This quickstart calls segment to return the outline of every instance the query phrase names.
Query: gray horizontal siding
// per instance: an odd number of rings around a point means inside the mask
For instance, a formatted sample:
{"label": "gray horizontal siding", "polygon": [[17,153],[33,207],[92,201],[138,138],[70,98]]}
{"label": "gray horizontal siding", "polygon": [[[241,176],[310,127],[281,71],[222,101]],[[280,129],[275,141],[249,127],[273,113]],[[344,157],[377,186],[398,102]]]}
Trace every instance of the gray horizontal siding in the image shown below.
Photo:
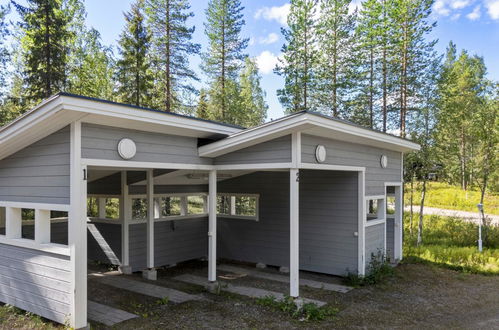
{"label": "gray horizontal siding", "polygon": [[376,225],[370,226],[365,228],[365,248],[366,268],[366,272],[370,271],[369,270],[369,266],[371,262],[373,256],[378,258],[379,254],[383,255],[385,254],[384,250],[385,230],[385,225],[382,223]]}
{"label": "gray horizontal siding", "polygon": [[387,218],[386,223],[386,236],[387,244],[386,242],[387,252],[386,250],[387,258],[392,262],[396,261],[395,260],[394,253],[394,227],[395,223],[394,218]]}
{"label": "gray horizontal siding", "polygon": [[[157,267],[174,264],[179,262],[206,257],[208,244],[207,239],[208,225],[207,218],[200,218],[198,219],[187,219],[172,221],[165,221],[155,222],[155,259],[155,266]],[[146,223],[130,225],[130,265],[133,271],[139,271],[146,268],[147,245],[146,234]]]}
{"label": "gray horizontal siding", "polygon": [[[340,275],[344,275],[348,271],[357,271],[357,238],[353,235],[357,228],[357,176],[354,172],[348,174],[329,171],[310,171],[302,170],[300,176],[300,269]],[[258,172],[252,174],[220,182],[218,190],[222,193],[251,193],[260,194],[259,221],[219,218],[218,223],[219,228],[218,239],[220,257],[250,262],[260,262],[271,265],[289,266],[289,173],[271,172]]]}
{"label": "gray horizontal siding", "polygon": [[44,138],[4,159],[0,160],[0,201],[6,201],[42,203],[63,204],[69,204],[70,184],[70,135],[69,126]]}
{"label": "gray horizontal siding", "polygon": [[[385,191],[384,182],[401,182],[401,153],[397,152],[364,145],[329,139],[327,138],[309,135],[302,135],[302,161],[306,163],[317,163],[315,157],[315,147],[320,144],[325,146],[327,151],[327,158],[324,164],[365,167],[366,169],[366,195],[384,195]],[[380,158],[384,153],[388,158],[388,166],[384,170],[380,165]]]}
{"label": "gray horizontal siding", "polygon": [[214,163],[218,165],[233,164],[245,164],[268,163],[282,163],[291,162],[291,136],[290,135],[282,137],[269,141],[265,142],[249,147],[215,158]]}
{"label": "gray horizontal siding", "polygon": [[[87,233],[88,248],[87,246],[89,260],[97,261],[108,264],[120,264],[122,249],[121,229],[122,225],[118,223],[99,223],[93,222],[90,224],[94,225],[97,232],[95,237],[90,229]],[[105,251],[110,254],[111,255],[106,255]]]}
{"label": "gray horizontal siding", "polygon": [[154,162],[176,163],[197,164],[211,164],[212,160],[208,158],[202,158],[198,156],[198,140],[197,138],[163,134],[140,131],[90,124],[83,124],[82,131],[82,157],[86,158],[116,160],[122,160],[117,151],[117,145],[122,138],[130,138],[136,143],[137,149],[137,154],[131,161]]}
{"label": "gray horizontal siding", "polygon": [[23,309],[63,324],[69,319],[71,298],[70,265],[69,257],[56,255],[34,250],[0,244],[0,301]]}

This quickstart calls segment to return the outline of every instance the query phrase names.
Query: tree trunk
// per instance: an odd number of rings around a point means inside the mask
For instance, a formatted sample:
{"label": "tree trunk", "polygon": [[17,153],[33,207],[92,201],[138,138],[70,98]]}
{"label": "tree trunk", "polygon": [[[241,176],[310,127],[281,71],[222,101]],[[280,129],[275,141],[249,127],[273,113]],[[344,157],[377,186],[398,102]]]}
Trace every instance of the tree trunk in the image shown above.
{"label": "tree trunk", "polygon": [[461,182],[461,185],[463,190],[467,190],[466,171],[466,143],[464,133],[464,128],[461,129],[460,159]]}
{"label": "tree trunk", "polygon": [[418,246],[422,244],[423,234],[423,220],[424,206],[426,191],[426,189],[427,179],[425,174],[423,178],[423,183],[421,195],[421,200],[419,216],[418,233],[417,240],[417,244]]}
{"label": "tree trunk", "polygon": [[373,129],[374,127],[374,113],[373,109],[374,89],[374,50],[372,45],[371,44],[370,55],[370,68],[369,89],[369,104],[370,124],[370,128]]}
{"label": "tree trunk", "polygon": [[170,0],[166,0],[166,42],[165,46],[166,56],[166,69],[165,73],[166,77],[165,104],[166,108],[166,112],[172,112],[172,93],[171,88],[172,88],[171,65],[171,46],[170,42],[171,34],[170,8]]}
{"label": "tree trunk", "polygon": [[44,7],[45,21],[45,36],[44,34],[45,42],[45,59],[46,63],[45,74],[45,80],[46,90],[44,94],[46,98],[47,97],[52,95],[52,73],[51,56],[50,33],[50,29],[52,24],[50,19],[49,4],[45,3]]}
{"label": "tree trunk", "polygon": [[410,233],[411,237],[413,233],[413,203],[414,185],[414,178],[415,177],[411,176],[411,186],[410,203]]}

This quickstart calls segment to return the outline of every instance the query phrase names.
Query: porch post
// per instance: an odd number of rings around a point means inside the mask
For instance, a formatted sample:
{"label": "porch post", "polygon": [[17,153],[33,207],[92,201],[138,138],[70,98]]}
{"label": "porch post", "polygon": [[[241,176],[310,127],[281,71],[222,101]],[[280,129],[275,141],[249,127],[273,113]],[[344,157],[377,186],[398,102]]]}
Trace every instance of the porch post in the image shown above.
{"label": "porch post", "polygon": [[71,278],[71,285],[72,299],[71,304],[70,327],[77,329],[84,328],[88,326],[87,319],[87,183],[86,179],[87,167],[81,164],[81,121],[76,121],[71,124],[70,173],[70,207],[68,223],[68,243],[70,250]]}
{"label": "porch post", "polygon": [[121,230],[122,240],[122,250],[120,270],[123,274],[131,274],[132,272],[129,261],[129,210],[129,200],[128,196],[129,194],[128,189],[129,191],[127,180],[127,171],[121,171],[121,199],[120,216],[122,224]]}
{"label": "porch post", "polygon": [[106,219],[106,202],[107,202],[106,198],[102,197],[99,197],[98,200],[98,217],[101,219]]}
{"label": "porch post", "polygon": [[209,245],[208,250],[208,278],[209,282],[215,282],[217,278],[216,275],[216,262],[217,256],[216,252],[217,234],[217,217],[216,213],[217,203],[217,171],[212,169],[209,173],[209,197],[208,195],[209,219],[208,240]]}
{"label": "porch post", "polygon": [[403,225],[403,203],[402,186],[395,186],[395,210],[394,233],[394,257],[395,261],[397,260],[401,260],[403,255],[402,247]]}
{"label": "porch post", "polygon": [[294,168],[290,170],[290,297],[299,297],[299,169]]}
{"label": "porch post", "polygon": [[156,280],[156,272],[154,268],[154,209],[154,184],[153,169],[148,169],[146,173],[147,181],[147,266],[148,270],[143,273],[144,277],[151,280]]}

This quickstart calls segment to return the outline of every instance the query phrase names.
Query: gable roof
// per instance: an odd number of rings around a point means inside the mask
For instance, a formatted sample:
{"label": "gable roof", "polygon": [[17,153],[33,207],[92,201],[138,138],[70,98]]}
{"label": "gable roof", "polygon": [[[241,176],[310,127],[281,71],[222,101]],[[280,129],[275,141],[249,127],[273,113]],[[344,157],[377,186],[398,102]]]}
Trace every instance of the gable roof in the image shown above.
{"label": "gable roof", "polygon": [[84,122],[166,134],[174,134],[193,137],[219,139],[242,130],[242,127],[201,119],[185,115],[164,112],[156,110],[71,94],[65,93],[59,93],[45,100],[37,106],[15,120],[0,128],[0,160],[13,153],[65,127],[75,120],[83,119]]}
{"label": "gable roof", "polygon": [[287,116],[255,127],[238,132],[215,142],[199,147],[199,155],[203,157],[216,157],[257,144],[296,132],[301,132],[305,134],[315,135],[349,142],[368,145],[403,152],[421,149],[418,144],[409,140],[363,127],[344,120],[334,118],[308,111],[302,111]]}

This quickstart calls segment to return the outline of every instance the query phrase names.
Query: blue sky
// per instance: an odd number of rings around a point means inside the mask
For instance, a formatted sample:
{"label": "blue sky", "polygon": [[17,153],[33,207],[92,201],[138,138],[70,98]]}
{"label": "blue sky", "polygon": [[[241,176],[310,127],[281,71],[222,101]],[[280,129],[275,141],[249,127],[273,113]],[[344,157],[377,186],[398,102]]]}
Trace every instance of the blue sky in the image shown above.
{"label": "blue sky", "polygon": [[[438,39],[437,50],[443,52],[450,40],[454,41],[460,49],[464,48],[470,52],[484,57],[488,70],[490,78],[499,81],[499,0],[436,0],[433,10],[433,17],[438,23],[431,37]],[[284,41],[279,29],[285,24],[286,14],[289,7],[288,0],[242,0],[246,23],[242,33],[244,37],[250,38],[250,44],[247,50],[249,55],[257,58],[262,76],[262,87],[266,90],[269,107],[268,119],[276,119],[284,114],[276,95],[276,90],[283,85],[283,80],[272,72]],[[131,0],[85,0],[88,15],[87,23],[101,32],[104,43],[115,45],[124,24],[123,12],[129,10]],[[205,51],[207,42],[203,32],[204,13],[208,0],[191,0],[191,4],[195,17],[190,20],[190,24],[196,26],[194,37],[195,41],[200,43]],[[200,61],[199,57],[192,57],[191,64],[198,72]],[[6,0],[0,0],[0,3],[9,2]]]}

